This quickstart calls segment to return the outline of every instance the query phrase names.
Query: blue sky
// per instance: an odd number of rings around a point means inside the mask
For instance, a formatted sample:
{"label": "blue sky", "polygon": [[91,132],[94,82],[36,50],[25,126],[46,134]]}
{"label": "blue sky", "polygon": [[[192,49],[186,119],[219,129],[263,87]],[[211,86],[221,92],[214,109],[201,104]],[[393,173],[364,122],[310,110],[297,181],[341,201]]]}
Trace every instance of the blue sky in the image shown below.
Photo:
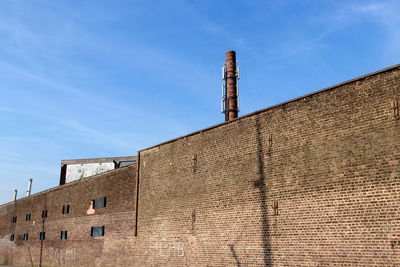
{"label": "blue sky", "polygon": [[152,1],[66,1],[44,0],[29,1],[1,0],[0,8],[0,204],[12,200],[14,188],[19,190],[19,197],[25,194],[28,178],[33,177],[33,193],[55,186],[59,183],[60,160],[66,159],[136,155],[136,151],[185,134],[222,122],[224,118],[220,111],[221,85],[221,67],[227,50],[236,49],[241,70],[240,89],[241,115],[279,103],[400,62],[400,1],[311,1],[303,0],[255,1],[218,1],[212,0],[188,1],[174,0]]}

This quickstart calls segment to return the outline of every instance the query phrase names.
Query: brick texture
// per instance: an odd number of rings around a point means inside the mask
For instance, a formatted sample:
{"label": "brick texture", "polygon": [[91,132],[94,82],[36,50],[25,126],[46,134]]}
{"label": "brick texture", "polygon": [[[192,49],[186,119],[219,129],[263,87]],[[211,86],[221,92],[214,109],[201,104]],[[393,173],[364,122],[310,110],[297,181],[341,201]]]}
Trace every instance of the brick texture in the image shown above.
{"label": "brick texture", "polygon": [[[107,254],[108,241],[104,238],[109,237],[111,245],[115,240],[123,241],[133,230],[134,214],[133,209],[135,192],[136,164],[75,182],[67,184],[0,206],[0,263],[4,263],[29,266],[38,266],[41,262],[43,266],[85,266],[102,265],[107,262],[118,262]],[[101,197],[107,197],[106,207],[94,210],[92,206],[92,200]],[[105,236],[91,237],[91,226],[105,226]],[[68,240],[60,240],[62,230],[67,230]],[[69,214],[62,214],[63,205],[70,205]],[[42,220],[42,213],[43,209],[47,209],[48,217]],[[46,233],[43,242],[38,239],[41,231]],[[26,213],[31,213],[31,221],[25,221]],[[29,233],[29,240],[24,242],[23,237],[25,233]],[[10,234],[15,234],[15,242],[10,242]],[[12,218],[17,215],[17,223],[12,223]]]}
{"label": "brick texture", "polygon": [[[30,253],[34,265],[38,265],[41,250],[43,266],[59,265],[70,266],[342,266],[400,266],[400,118],[392,116],[391,100],[400,98],[400,70],[398,66],[282,104],[140,151],[138,209],[138,236],[134,235],[134,213],[136,166],[123,168],[70,184],[64,185],[18,201],[0,206],[0,262],[30,266]],[[107,196],[107,207],[92,214],[88,214],[91,199]],[[40,244],[39,233],[43,226],[39,217],[44,206],[48,207],[49,217],[45,220],[46,240]],[[105,225],[105,237],[90,237],[90,226]],[[70,203],[70,215],[61,215],[61,207]],[[68,240],[59,240],[60,230],[68,230]],[[22,234],[29,231],[31,240],[22,242]],[[25,222],[25,213],[32,212],[31,222]],[[17,234],[14,242],[8,241],[11,233]],[[18,215],[18,222],[12,225],[12,216]]]}

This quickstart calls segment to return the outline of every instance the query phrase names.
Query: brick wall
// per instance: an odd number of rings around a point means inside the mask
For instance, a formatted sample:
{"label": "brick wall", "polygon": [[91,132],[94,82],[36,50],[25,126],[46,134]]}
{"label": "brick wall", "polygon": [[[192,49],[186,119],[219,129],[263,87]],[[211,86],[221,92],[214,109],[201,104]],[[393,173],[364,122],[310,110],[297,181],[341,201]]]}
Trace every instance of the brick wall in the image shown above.
{"label": "brick wall", "polygon": [[[108,246],[105,237],[112,243],[114,239],[123,240],[133,229],[134,215],[133,211],[135,191],[136,164],[64,185],[0,206],[0,263],[10,263],[30,266],[32,262],[36,267],[40,262],[42,256],[42,266],[58,265],[73,266],[71,265],[91,266],[108,260],[106,248]],[[105,236],[91,237],[91,226],[105,226]],[[106,207],[93,210],[92,205],[92,200],[106,196]],[[69,214],[62,214],[63,205],[70,205]],[[67,230],[67,240],[60,240],[62,230]],[[43,209],[47,209],[48,218],[42,219],[42,213]],[[39,241],[39,234],[45,231],[45,240]],[[23,237],[25,233],[29,234],[29,240],[24,242]],[[26,213],[31,213],[31,221],[26,221]],[[15,242],[10,242],[10,234],[15,234]],[[12,218],[17,215],[17,223],[12,223]],[[110,260],[115,261],[112,257]]]}
{"label": "brick wall", "polygon": [[[148,239],[148,256],[142,259],[146,265],[171,266],[255,266],[269,265],[284,266],[288,265],[321,266],[329,265],[386,266],[400,265],[400,119],[392,117],[390,101],[395,97],[400,99],[400,71],[397,67],[392,69],[351,82],[220,125],[140,152],[140,182],[138,218],[138,231],[143,243]],[[168,251],[169,241],[181,241],[184,245],[184,257]],[[161,251],[151,247],[156,246],[155,239],[164,241]],[[278,215],[274,215],[273,202],[277,201]]]}
{"label": "brick wall", "polygon": [[[400,68],[396,66],[391,68],[282,104],[140,151],[138,210],[138,236],[134,236],[134,201],[136,166],[124,168],[50,190],[0,207],[0,262],[24,263],[29,266],[28,246],[37,264],[41,245],[39,241],[40,223],[35,226],[21,221],[28,209],[33,211],[31,216],[40,216],[43,205],[49,205],[49,217],[46,221],[46,239],[43,243],[43,262],[48,265],[115,266],[262,266],[267,265],[284,266],[291,265],[314,266],[400,266],[400,118],[392,118],[390,101],[394,98],[400,99]],[[93,215],[87,215],[91,199],[107,195],[107,208]],[[9,242],[8,234],[14,231],[23,234],[28,229],[35,231],[34,240]],[[90,238],[90,227],[101,221],[106,226],[105,237]],[[61,242],[58,235],[62,227],[72,228],[69,240]],[[71,215],[61,216],[61,206],[68,202],[71,206]],[[16,227],[10,223],[14,213],[18,213],[19,223]]]}

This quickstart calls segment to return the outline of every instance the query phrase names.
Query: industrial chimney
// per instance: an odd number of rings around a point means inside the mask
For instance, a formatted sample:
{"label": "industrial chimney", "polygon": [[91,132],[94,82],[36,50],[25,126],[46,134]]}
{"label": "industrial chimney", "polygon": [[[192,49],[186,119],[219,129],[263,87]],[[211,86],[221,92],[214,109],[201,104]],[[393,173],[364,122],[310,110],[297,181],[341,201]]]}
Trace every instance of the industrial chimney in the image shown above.
{"label": "industrial chimney", "polygon": [[27,196],[30,196],[31,192],[32,182],[32,178],[30,178],[29,181],[28,185]]}
{"label": "industrial chimney", "polygon": [[239,108],[238,89],[238,85],[237,81],[239,78],[239,69],[237,66],[236,56],[236,52],[232,50],[226,52],[226,61],[225,65],[222,69],[222,76],[224,81],[222,91],[221,112],[225,114],[225,121],[234,119],[238,117]]}

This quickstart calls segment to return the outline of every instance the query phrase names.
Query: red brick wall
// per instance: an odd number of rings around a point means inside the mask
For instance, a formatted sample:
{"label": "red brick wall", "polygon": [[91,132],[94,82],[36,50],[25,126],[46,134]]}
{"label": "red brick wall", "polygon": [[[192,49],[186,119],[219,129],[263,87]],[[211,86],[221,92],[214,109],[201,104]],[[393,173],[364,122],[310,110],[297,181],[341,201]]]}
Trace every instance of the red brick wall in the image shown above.
{"label": "red brick wall", "polygon": [[[156,246],[150,242],[147,257],[142,259],[147,265],[192,266],[223,266],[288,265],[321,266],[329,265],[386,266],[400,265],[400,120],[391,116],[390,100],[394,97],[400,100],[400,70],[396,68],[375,75],[281,105],[141,152],[138,230],[142,243],[151,238],[164,240],[162,252],[149,248]],[[180,257],[173,253],[168,256],[159,256],[168,253],[168,241],[178,241],[184,244],[184,256]],[[278,215],[274,215],[273,201],[278,202]],[[272,145],[268,143],[272,134]]]}
{"label": "red brick wall", "polygon": [[[49,217],[46,221],[46,239],[43,243],[43,263],[48,265],[115,266],[258,266],[268,265],[339,266],[400,266],[400,118],[392,118],[390,102],[394,97],[400,100],[400,71],[398,66],[387,70],[234,120],[151,148],[140,151],[138,219],[138,236],[134,237],[134,199],[136,167],[127,167],[50,190],[0,207],[0,262],[24,263],[29,266],[28,246],[37,265],[40,252],[39,234],[41,225],[23,222],[27,210],[32,210],[32,218],[40,216],[43,205],[48,204]],[[107,196],[107,207],[93,215],[86,215],[92,198]],[[32,241],[8,242],[11,231],[23,234],[27,230],[35,232]],[[90,226],[106,225],[104,237],[90,238]],[[58,239],[62,227],[68,230],[69,239],[64,242]],[[61,206],[70,203],[72,213],[62,217]],[[15,211],[19,216],[16,228],[10,223]],[[276,216],[272,207],[275,200],[278,207]]]}
{"label": "red brick wall", "polygon": [[[0,206],[0,263],[10,263],[30,266],[31,258],[33,263],[36,267],[40,261],[40,255],[42,252],[42,266],[59,265],[71,266],[75,265],[88,266],[107,261],[107,255],[105,238],[122,240],[133,231],[133,207],[135,192],[134,188],[136,173],[136,166],[132,165],[51,189],[29,197],[18,200],[14,203],[10,203]],[[106,197],[106,207],[94,210],[91,209],[91,200],[102,197]],[[105,226],[105,237],[91,237],[91,226]],[[68,230],[68,240],[60,240],[61,230]],[[69,214],[62,214],[62,206],[70,204]],[[49,215],[44,221],[41,217],[42,213],[46,206]],[[38,235],[44,230],[46,234],[45,239],[42,243]],[[29,233],[29,241],[22,241],[24,233]],[[31,213],[31,221],[25,221],[26,213]],[[15,242],[9,242],[11,233],[15,234]],[[12,217],[17,216],[17,224],[12,223]],[[115,261],[115,257],[109,260]]]}

